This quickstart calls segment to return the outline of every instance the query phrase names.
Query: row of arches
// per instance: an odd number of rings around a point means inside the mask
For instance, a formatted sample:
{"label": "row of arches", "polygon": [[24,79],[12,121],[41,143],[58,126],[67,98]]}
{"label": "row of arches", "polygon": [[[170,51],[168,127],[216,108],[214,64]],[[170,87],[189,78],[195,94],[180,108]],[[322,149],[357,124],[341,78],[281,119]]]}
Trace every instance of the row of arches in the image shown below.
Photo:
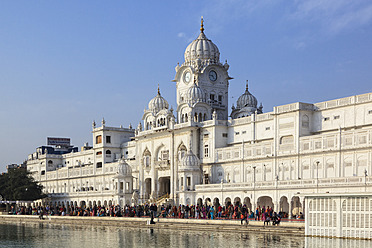
{"label": "row of arches", "polygon": [[[294,217],[299,215],[303,213],[303,208],[304,204],[298,196],[294,196],[289,200],[287,196],[283,196],[279,199],[278,206],[275,206],[273,199],[269,196],[260,196],[255,204],[250,197],[244,197],[243,199],[239,197],[232,197],[228,196],[224,198],[218,197],[214,197],[213,200],[209,197],[203,198],[205,199],[199,198],[197,199],[196,204],[201,205],[206,205],[213,206],[217,209],[219,206],[223,206],[227,207],[231,205],[236,206],[242,205],[246,205],[249,211],[255,211],[256,208],[268,207],[274,209],[274,211],[283,213],[288,214],[288,217]],[[190,198],[186,198],[185,204],[191,205],[191,201]]]}
{"label": "row of arches", "polygon": [[[200,112],[198,113],[194,113],[193,117],[193,121],[196,122],[200,122],[207,121],[208,119],[207,113],[204,113]],[[183,123],[188,122],[189,118],[188,120],[189,117],[187,113],[183,114],[181,114],[180,117],[180,123]]]}
{"label": "row of arches", "polygon": [[[36,207],[40,206],[59,207],[79,207],[83,208],[88,207],[92,207],[97,206],[106,207],[118,204],[122,206],[123,206],[123,202],[121,199],[119,202],[114,200],[99,200],[87,201],[81,200],[83,201],[55,201],[39,202],[35,202],[34,205]],[[130,203],[126,203],[124,204],[128,204]]]}

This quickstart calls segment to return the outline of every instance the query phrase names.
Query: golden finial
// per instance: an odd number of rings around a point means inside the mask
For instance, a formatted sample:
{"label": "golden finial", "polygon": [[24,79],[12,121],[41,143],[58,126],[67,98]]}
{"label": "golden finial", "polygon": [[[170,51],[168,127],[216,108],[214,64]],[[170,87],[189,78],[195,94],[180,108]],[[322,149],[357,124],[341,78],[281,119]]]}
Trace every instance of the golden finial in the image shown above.
{"label": "golden finial", "polygon": [[204,30],[204,24],[203,15],[201,18],[201,27],[200,30],[202,34]]}
{"label": "golden finial", "polygon": [[160,96],[160,88],[158,83],[158,93]]}
{"label": "golden finial", "polygon": [[248,91],[248,80],[246,80],[246,91]]}

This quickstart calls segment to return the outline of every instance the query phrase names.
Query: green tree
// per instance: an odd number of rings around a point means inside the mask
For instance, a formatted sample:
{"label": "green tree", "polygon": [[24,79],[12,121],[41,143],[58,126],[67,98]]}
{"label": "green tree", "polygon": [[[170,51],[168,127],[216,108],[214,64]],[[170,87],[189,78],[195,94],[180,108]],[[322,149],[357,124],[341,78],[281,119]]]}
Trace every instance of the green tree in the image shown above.
{"label": "green tree", "polygon": [[24,200],[31,201],[39,199],[45,197],[42,191],[42,186],[35,182],[30,172],[24,169],[9,169],[8,173],[3,173],[5,174],[0,175],[0,194],[3,199],[10,200]]}

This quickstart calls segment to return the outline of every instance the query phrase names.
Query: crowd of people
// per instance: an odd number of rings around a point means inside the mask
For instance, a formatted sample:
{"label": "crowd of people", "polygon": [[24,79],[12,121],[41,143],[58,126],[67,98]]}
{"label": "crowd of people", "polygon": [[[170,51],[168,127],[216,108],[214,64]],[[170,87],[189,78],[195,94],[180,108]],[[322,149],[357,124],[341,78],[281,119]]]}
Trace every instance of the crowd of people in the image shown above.
{"label": "crowd of people", "polygon": [[[216,219],[241,220],[242,224],[247,223],[251,220],[262,221],[268,225],[271,221],[273,225],[278,225],[281,221],[282,218],[288,218],[287,213],[281,212],[277,213],[270,207],[257,207],[254,212],[245,205],[237,203],[238,204],[225,206],[195,205],[178,205],[180,206],[164,205],[158,206],[155,204],[145,204],[133,206],[127,205],[123,207],[118,205],[114,206],[99,206],[85,207],[63,206],[27,207],[23,206],[17,207],[12,206],[11,210],[11,214],[28,215],[39,215],[40,219],[43,219],[43,216],[47,215],[68,216],[92,216],[131,217],[142,217],[165,218],[177,218],[186,219],[190,218],[195,219]],[[301,214],[295,218],[303,218],[302,212]]]}

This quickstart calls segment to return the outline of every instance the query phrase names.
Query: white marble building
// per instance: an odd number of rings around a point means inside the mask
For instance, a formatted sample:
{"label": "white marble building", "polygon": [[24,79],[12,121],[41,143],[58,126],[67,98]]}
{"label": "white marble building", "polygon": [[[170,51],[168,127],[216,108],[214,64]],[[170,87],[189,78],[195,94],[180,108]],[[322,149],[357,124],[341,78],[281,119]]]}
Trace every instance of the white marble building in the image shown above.
{"label": "white marble building", "polygon": [[202,203],[219,204],[241,202],[253,209],[259,206],[272,206],[277,211],[297,213],[303,209],[303,194],[316,193],[371,192],[372,174],[372,93],[312,104],[300,102],[274,107],[273,111],[264,113],[256,98],[248,91],[248,85],[229,113],[228,106],[229,64],[220,62],[220,53],[216,45],[206,37],[202,24],[200,35],[186,47],[184,63],[175,67],[177,108],[173,110],[162,96],[159,89],[155,97],[150,101],[141,121],[136,129],[106,127],[103,120],[101,128],[93,125],[93,148],[83,151],[58,155],[39,152],[29,156],[28,168],[45,187],[53,203],[74,204],[142,203],[149,200],[161,202],[165,198],[176,204],[191,204]]}

